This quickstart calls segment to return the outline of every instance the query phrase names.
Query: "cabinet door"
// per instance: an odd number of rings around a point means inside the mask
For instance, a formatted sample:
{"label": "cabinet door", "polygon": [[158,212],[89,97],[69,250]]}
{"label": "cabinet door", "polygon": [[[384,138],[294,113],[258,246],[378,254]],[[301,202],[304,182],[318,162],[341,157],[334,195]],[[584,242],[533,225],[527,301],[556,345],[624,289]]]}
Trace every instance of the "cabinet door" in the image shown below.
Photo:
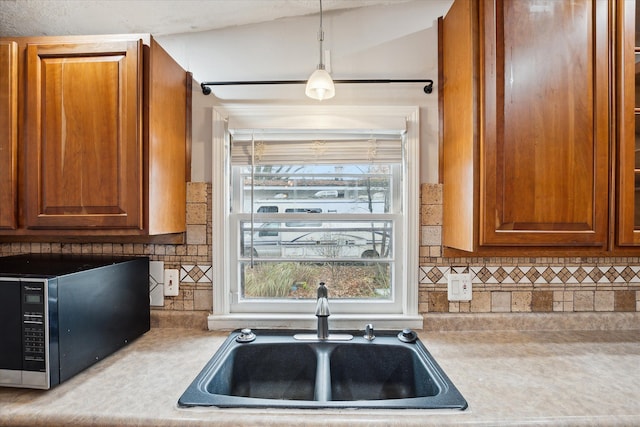
{"label": "cabinet door", "polygon": [[473,251],[477,243],[477,206],[478,202],[477,181],[477,146],[478,108],[477,103],[478,83],[476,78],[477,72],[477,2],[465,1],[455,1],[445,17],[441,22],[439,66],[442,74],[440,96],[441,131],[443,139],[442,155],[443,207],[443,222],[442,237],[444,246],[455,248],[467,251]]}
{"label": "cabinet door", "polygon": [[17,44],[13,42],[0,42],[0,166],[0,229],[15,229],[17,225],[17,121]]}
{"label": "cabinet door", "polygon": [[27,45],[26,59],[27,68],[25,132],[26,226],[30,228],[50,228],[69,229],[108,228],[143,229],[143,146],[142,123],[142,42],[138,40],[97,43],[35,43]]}
{"label": "cabinet door", "polygon": [[187,112],[188,97],[187,92],[187,74],[152,37],[150,43],[149,68],[148,83],[149,87],[148,102],[148,153],[149,163],[148,204],[149,213],[148,226],[148,234],[176,233],[186,231],[186,188],[185,179],[187,122],[191,120]]}
{"label": "cabinet door", "polygon": [[608,217],[608,169],[609,165],[608,102],[608,25],[610,5],[608,0],[538,1],[509,0],[486,0],[481,3],[481,42],[484,47],[480,68],[484,102],[480,147],[480,245],[549,245],[553,246],[574,245],[605,246],[607,241]]}
{"label": "cabinet door", "polygon": [[622,246],[631,245],[640,245],[640,137],[639,133],[640,129],[636,124],[640,122],[640,62],[640,35],[636,28],[636,16],[640,16],[640,5],[633,1],[618,0],[618,49],[616,53],[618,82],[616,96],[618,139],[618,165],[617,176],[618,180],[617,231],[617,244]]}

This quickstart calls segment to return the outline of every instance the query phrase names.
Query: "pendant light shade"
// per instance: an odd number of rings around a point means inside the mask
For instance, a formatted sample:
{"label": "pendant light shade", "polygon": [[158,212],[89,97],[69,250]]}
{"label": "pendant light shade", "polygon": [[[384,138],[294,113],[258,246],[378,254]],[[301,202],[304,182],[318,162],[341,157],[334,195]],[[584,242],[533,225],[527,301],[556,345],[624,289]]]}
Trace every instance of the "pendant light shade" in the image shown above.
{"label": "pendant light shade", "polygon": [[307,82],[305,93],[308,97],[321,101],[325,99],[331,99],[335,94],[335,88],[334,83],[329,73],[326,71],[323,59],[323,47],[324,35],[322,23],[323,14],[322,13],[322,0],[319,0],[320,6],[320,26],[318,34],[319,46],[319,63],[317,69],[312,73]]}
{"label": "pendant light shade", "polygon": [[319,68],[313,72],[309,78],[306,85],[305,94],[309,97],[320,101],[334,97],[335,93],[335,88],[333,80],[327,71],[323,68]]}

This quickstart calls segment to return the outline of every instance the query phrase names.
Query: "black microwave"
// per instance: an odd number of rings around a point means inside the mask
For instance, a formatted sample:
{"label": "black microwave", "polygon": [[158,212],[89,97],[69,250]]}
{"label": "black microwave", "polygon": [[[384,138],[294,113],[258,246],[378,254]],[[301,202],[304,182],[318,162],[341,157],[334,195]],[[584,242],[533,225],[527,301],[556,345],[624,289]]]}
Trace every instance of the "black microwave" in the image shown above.
{"label": "black microwave", "polygon": [[124,346],[150,329],[149,278],[149,259],[145,257],[96,257],[61,255],[20,255],[0,258],[0,386],[48,389],[64,381]]}

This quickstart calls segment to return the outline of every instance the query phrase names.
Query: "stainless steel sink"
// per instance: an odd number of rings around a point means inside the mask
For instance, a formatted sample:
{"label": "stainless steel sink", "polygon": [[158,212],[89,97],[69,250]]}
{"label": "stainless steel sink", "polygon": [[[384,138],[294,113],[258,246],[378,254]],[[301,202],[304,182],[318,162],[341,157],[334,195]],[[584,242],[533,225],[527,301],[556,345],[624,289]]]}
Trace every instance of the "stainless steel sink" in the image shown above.
{"label": "stainless steel sink", "polygon": [[250,342],[238,342],[237,338],[243,334],[235,330],[227,339],[179,399],[179,406],[319,408],[407,408],[464,410],[468,407],[466,401],[419,340],[407,343],[399,340],[395,332],[376,332],[376,338],[370,341],[353,332],[354,338],[350,341],[325,339],[299,341],[293,338],[296,333],[283,331],[255,331],[256,339]]}

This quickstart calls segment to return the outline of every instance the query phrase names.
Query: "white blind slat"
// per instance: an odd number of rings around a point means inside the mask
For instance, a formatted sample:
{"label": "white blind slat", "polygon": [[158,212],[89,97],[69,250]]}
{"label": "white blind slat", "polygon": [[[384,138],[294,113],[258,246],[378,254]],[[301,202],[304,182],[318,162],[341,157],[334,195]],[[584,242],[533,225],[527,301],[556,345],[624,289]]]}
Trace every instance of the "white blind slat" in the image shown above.
{"label": "white blind slat", "polygon": [[[400,162],[402,158],[402,142],[400,138],[390,139],[313,141],[308,140],[296,141],[255,141],[255,164],[271,165],[288,164],[319,164],[374,163],[393,163]],[[232,140],[231,161],[233,165],[250,165],[252,152],[251,141],[241,140]]]}

